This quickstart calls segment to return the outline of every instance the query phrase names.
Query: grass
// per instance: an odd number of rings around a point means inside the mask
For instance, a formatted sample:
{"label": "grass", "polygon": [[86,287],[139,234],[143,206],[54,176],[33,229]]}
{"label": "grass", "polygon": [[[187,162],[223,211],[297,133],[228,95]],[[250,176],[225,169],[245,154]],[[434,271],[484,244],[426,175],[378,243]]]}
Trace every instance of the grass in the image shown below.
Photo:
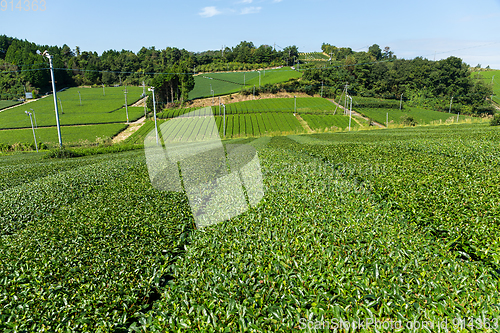
{"label": "grass", "polygon": [[[256,71],[249,71],[247,72],[227,72],[202,74],[195,76],[195,87],[189,94],[189,99],[208,97],[212,96],[211,88],[213,90],[215,96],[239,92],[244,87],[253,87],[253,85],[259,86],[259,73]],[[292,70],[288,67],[279,69],[261,70],[261,85],[278,83],[287,81],[291,78],[299,78],[302,74],[296,71]]]}
{"label": "grass", "polygon": [[0,100],[0,110],[16,105],[21,103],[22,102],[7,100]]}
{"label": "grass", "polygon": [[[104,97],[102,88],[71,88],[56,94],[61,101],[62,109],[59,103],[60,125],[94,124],[105,123],[122,122],[126,121],[124,92],[123,94],[124,87],[106,87]],[[54,110],[54,102],[52,96],[47,96],[43,98],[25,105],[21,105],[5,111],[0,112],[0,129],[13,128],[22,128],[31,127],[30,121],[24,111],[30,111],[30,108],[35,111],[36,122],[39,127],[48,126],[55,126],[56,122]],[[128,105],[132,104],[139,99],[142,92],[142,87],[128,87]],[[129,118],[132,122],[145,114],[142,108],[129,108]],[[82,100],[82,105],[80,106],[78,90],[80,92]]]}
{"label": "grass", "polygon": [[[64,145],[71,145],[102,142],[113,137],[126,128],[127,124],[100,124],[98,125],[72,126],[65,126],[61,127],[62,140]],[[34,141],[32,129],[0,130],[0,142],[5,144],[12,145],[16,143],[33,143]],[[38,142],[42,142],[49,145],[58,145],[58,135],[56,126],[49,128],[39,128],[34,131]]]}
{"label": "grass", "polygon": [[[386,118],[388,113],[389,125],[402,123],[401,117],[407,115],[413,117],[414,119],[419,125],[430,124],[434,122],[456,122],[457,115],[451,113],[435,111],[414,107],[405,107],[403,110],[379,108],[356,108],[356,111],[373,120],[383,125],[386,125]],[[459,121],[464,121],[471,120],[473,117],[459,115]]]}

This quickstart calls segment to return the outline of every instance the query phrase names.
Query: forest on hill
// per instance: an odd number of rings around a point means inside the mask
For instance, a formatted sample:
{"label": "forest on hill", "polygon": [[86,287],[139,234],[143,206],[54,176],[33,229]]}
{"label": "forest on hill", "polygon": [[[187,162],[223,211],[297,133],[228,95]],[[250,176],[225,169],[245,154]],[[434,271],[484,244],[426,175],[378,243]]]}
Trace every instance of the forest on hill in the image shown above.
{"label": "forest on hill", "polygon": [[[140,85],[144,83],[159,88],[159,98],[184,101],[194,86],[193,75],[198,72],[249,70],[295,64],[299,62],[299,55],[297,46],[289,46],[278,51],[275,46],[263,45],[257,47],[251,42],[243,41],[235,47],[196,53],[173,47],[161,49],[143,47],[136,53],[126,50],[109,50],[102,53],[83,51],[78,47],[71,49],[68,45],[58,46],[39,45],[28,41],[2,35],[0,39],[0,100],[12,100],[22,98],[27,90],[36,95],[50,90],[50,77],[47,60],[37,54],[37,50],[47,50],[54,57],[55,79],[59,88],[88,85]],[[304,73],[303,78],[261,87],[260,91],[274,92],[278,90],[298,91],[310,94],[328,93],[332,97],[339,96],[346,87],[349,94],[370,97],[403,99],[412,105],[441,110],[448,110],[457,113],[481,115],[495,113],[488,98],[492,93],[492,85],[471,75],[471,68],[459,58],[453,56],[439,61],[433,61],[420,57],[412,59],[398,59],[388,46],[382,50],[376,43],[369,47],[367,51],[356,52],[347,47],[338,47],[324,43],[321,48],[324,53],[330,55],[329,61],[304,63],[300,64],[300,71]]]}

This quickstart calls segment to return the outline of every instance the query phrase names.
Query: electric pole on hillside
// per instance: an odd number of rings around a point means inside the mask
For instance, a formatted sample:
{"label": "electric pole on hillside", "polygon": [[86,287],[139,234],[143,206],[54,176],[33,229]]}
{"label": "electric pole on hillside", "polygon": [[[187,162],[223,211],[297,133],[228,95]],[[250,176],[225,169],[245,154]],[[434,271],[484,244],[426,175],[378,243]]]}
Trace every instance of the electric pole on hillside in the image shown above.
{"label": "electric pole on hillside", "polygon": [[145,91],[145,82],[143,79],[143,91],[144,107],[145,117],[147,117],[147,97]]}
{"label": "electric pole on hillside", "polygon": [[153,102],[154,112],[155,131],[156,137],[156,144],[159,145],[158,131],[157,128],[156,112],[155,93],[154,94],[155,89],[154,87],[150,87],[149,89],[148,87],[148,91],[152,91]]}
{"label": "electric pole on hillside", "polygon": [[352,98],[351,96],[347,96],[350,98],[350,105],[349,120],[349,132],[351,129],[351,125],[352,109]]}
{"label": "electric pole on hillside", "polygon": [[40,54],[45,57],[49,59],[49,65],[51,74],[52,86],[54,101],[56,119],[56,123],[58,132],[59,145],[61,149],[62,147],[62,140],[60,126],[59,116],[58,112],[58,108],[56,92],[55,81],[53,67],[52,60],[53,56],[51,55],[46,51],[45,51],[41,54],[40,51],[37,51],[38,54]]}
{"label": "electric pole on hillside", "polygon": [[127,97],[128,92],[126,86],[124,91],[125,99],[125,106],[126,110],[127,124],[129,124],[128,108]]}

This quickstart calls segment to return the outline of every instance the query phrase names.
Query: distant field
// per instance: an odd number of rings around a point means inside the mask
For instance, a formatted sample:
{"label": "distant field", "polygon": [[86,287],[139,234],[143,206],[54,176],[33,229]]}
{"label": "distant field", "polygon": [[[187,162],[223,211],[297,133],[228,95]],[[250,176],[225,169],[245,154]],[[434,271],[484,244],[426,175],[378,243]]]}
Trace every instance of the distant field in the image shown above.
{"label": "distant field", "polygon": [[[326,99],[318,97],[300,97],[296,99],[296,109],[294,98],[281,98],[259,99],[226,104],[226,114],[239,114],[258,113],[271,112],[292,113],[294,112],[302,114],[311,113],[323,113],[330,114],[335,111],[335,104]],[[182,109],[174,109],[166,110],[158,115],[158,118],[172,118],[196,110],[196,108],[186,108]],[[219,105],[212,107],[213,113],[219,116]],[[337,113],[340,112],[338,108]],[[223,109],[221,108],[221,114]]]}
{"label": "distant field", "polygon": [[486,84],[487,83],[493,83],[493,92],[494,94],[493,99],[496,103],[500,104],[500,70],[495,70],[497,71],[486,71],[478,73],[474,73],[473,76],[478,75],[484,78]]}
{"label": "distant field", "polygon": [[[246,114],[226,115],[226,138],[248,137],[252,137],[268,135],[278,135],[285,134],[304,133],[304,129],[296,117],[289,113],[265,113],[261,114],[255,113],[253,114]],[[154,121],[147,121],[142,127],[125,141],[126,143],[137,144],[142,144],[145,136],[149,132],[154,129]],[[223,117],[215,115],[215,119],[219,132],[220,137],[223,138]],[[194,123],[198,122],[202,123],[205,118],[200,116],[199,121],[195,119]],[[161,120],[156,124],[159,126],[166,120]],[[167,121],[179,121],[174,118]],[[200,133],[200,137],[204,137],[204,133]],[[185,134],[190,136],[190,133]],[[200,125],[200,128],[204,127]]]}
{"label": "distant field", "polygon": [[[413,107],[406,107],[401,111],[397,109],[377,108],[356,108],[355,110],[381,124],[386,125],[386,117],[388,113],[389,124],[401,124],[401,116],[407,115],[412,116],[419,125],[430,124],[433,122],[455,122],[457,118],[457,114],[429,110]],[[471,119],[471,117],[459,115],[459,120],[462,121],[466,119]]]}
{"label": "distant field", "polygon": [[[348,128],[349,124],[349,118],[341,114],[330,115],[305,114],[301,116],[307,123],[312,130],[317,131],[322,131],[336,129],[334,128],[343,129]],[[351,127],[357,127],[357,123],[353,120],[351,122]]]}
{"label": "distant field", "polygon": [[331,58],[321,52],[309,52],[307,53],[301,53],[299,54],[299,58],[300,60],[309,61],[327,61]]}
{"label": "distant field", "polygon": [[[291,114],[269,113],[262,114],[232,115],[226,116],[226,138],[235,137],[257,136],[268,135],[276,135],[280,134],[303,133],[304,129],[296,118]],[[216,121],[221,137],[223,132],[223,117],[216,116]]]}
{"label": "distant field", "polygon": [[0,100],[0,110],[16,105],[21,103],[22,102],[7,100]]}
{"label": "distant field", "polygon": [[[58,105],[61,125],[91,124],[121,122],[126,122],[126,114],[124,106],[125,102],[124,91],[125,87],[106,87],[104,97],[102,88],[71,88],[57,94],[58,99],[62,102]],[[30,111],[30,108],[35,111],[36,122],[39,127],[56,125],[53,96],[48,96],[39,100],[7,110],[0,112],[0,128],[22,128],[32,126],[29,119],[24,111]],[[128,92],[127,103],[130,105],[139,100],[142,93],[142,87],[127,87]],[[137,119],[144,115],[143,108],[129,108],[129,120],[132,121]],[[83,104],[80,107],[79,90]]]}
{"label": "distant field", "polygon": [[[235,114],[261,112],[280,112],[291,113],[295,112],[300,114],[313,113],[333,113],[335,110],[335,104],[325,99],[317,97],[300,97],[296,99],[296,108],[294,98],[276,98],[257,100],[252,100],[228,104],[226,106],[226,114]],[[218,106],[213,109],[218,111]]]}
{"label": "distant field", "polygon": [[[69,126],[61,127],[62,140],[64,145],[68,145],[82,143],[94,143],[100,140],[110,139],[126,128],[127,124],[101,124],[99,125],[75,126]],[[32,129],[0,130],[0,143],[3,143],[11,145],[15,143],[33,143],[34,141]],[[38,142],[42,142],[51,145],[58,145],[58,138],[57,129],[54,127],[36,128],[35,133]]]}
{"label": "distant field", "polygon": [[[195,87],[189,94],[189,99],[208,97],[212,96],[211,88],[213,91],[215,96],[239,92],[244,86],[251,87],[259,85],[259,73],[256,71],[250,71],[246,72],[226,72],[202,74],[195,76]],[[284,68],[261,71],[261,85],[278,83],[286,81],[292,78],[299,78],[302,74],[285,66]]]}

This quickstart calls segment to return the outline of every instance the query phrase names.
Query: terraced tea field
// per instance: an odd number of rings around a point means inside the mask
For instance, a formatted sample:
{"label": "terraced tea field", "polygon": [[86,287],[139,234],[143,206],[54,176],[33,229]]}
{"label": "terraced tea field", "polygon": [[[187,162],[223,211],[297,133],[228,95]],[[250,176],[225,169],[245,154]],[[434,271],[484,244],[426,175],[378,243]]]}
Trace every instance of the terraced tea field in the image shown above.
{"label": "terraced tea field", "polygon": [[45,160],[35,153],[0,157],[0,329],[4,331],[142,331],[155,332],[178,331],[291,331],[309,327],[324,328],[340,321],[401,321],[402,325],[415,321],[437,324],[447,319],[447,330],[455,332],[467,330],[457,319],[476,318],[475,327],[487,322],[496,331],[500,317],[500,194],[500,129],[484,124],[457,125],[270,137],[229,141],[252,145],[257,149],[266,193],[259,205],[228,221],[197,230],[185,195],[155,190],[150,183],[144,153],[139,151],[62,160]]}
{"label": "terraced tea field", "polygon": [[[402,124],[404,116],[411,116],[417,123],[421,125],[435,123],[457,122],[457,114],[428,110],[415,107],[405,107],[403,110],[379,108],[356,108],[355,110],[361,114],[381,124],[386,125],[386,120],[388,117],[389,125],[394,124]],[[471,121],[473,118],[469,116],[458,115],[458,121]]]}
{"label": "terraced tea field", "polygon": [[[280,98],[258,99],[226,104],[226,114],[241,114],[264,113],[270,112],[279,113],[293,113],[306,114],[310,113],[319,114],[333,114],[337,106],[329,100],[318,97],[299,97],[297,98]],[[162,118],[172,118],[195,110],[192,108],[186,108],[184,109],[174,109],[165,111],[159,116]],[[213,113],[216,115],[222,114],[223,110],[218,105],[212,107]],[[340,108],[339,107],[337,114],[341,113]]]}
{"label": "terraced tea field", "polygon": [[[126,128],[127,124],[101,124],[99,125],[73,126],[65,126],[61,127],[61,133],[64,145],[72,145],[80,143],[92,143],[109,139],[115,136]],[[18,143],[34,143],[33,133],[31,128],[27,129],[0,130],[0,143],[11,145]],[[58,135],[56,127],[45,127],[36,129],[36,133],[37,143],[42,142],[47,145],[54,146],[58,144]]]}
{"label": "terraced tea field", "polygon": [[[56,94],[60,101],[59,105],[60,125],[70,125],[93,124],[120,122],[126,122],[126,111],[124,107],[125,102],[124,91],[125,87],[106,87],[104,96],[102,88],[71,88]],[[15,128],[26,128],[31,127],[30,119],[26,116],[25,111],[30,111],[30,108],[34,110],[37,124],[39,127],[50,126],[55,126],[56,122],[54,108],[54,101],[52,96],[48,96],[25,105],[20,105],[11,109],[0,112],[0,129]],[[128,92],[127,103],[130,105],[139,100],[142,93],[142,87],[127,87]],[[129,120],[134,121],[144,115],[144,108],[129,108]],[[81,107],[80,105],[80,95],[82,102]]]}
{"label": "terraced tea field", "polygon": [[[246,72],[219,72],[202,74],[195,76],[195,87],[189,94],[189,99],[208,97],[212,96],[212,89],[215,96],[239,92],[244,87],[248,87],[259,86],[259,75],[258,71],[248,71]],[[280,69],[272,69],[262,70],[260,76],[260,83],[261,85],[278,83],[287,81],[292,78],[300,78],[303,74],[294,70],[289,67],[284,67]]]}
{"label": "terraced tea field", "polygon": [[8,100],[0,100],[0,110],[13,106],[14,106],[21,103],[20,102]]}

